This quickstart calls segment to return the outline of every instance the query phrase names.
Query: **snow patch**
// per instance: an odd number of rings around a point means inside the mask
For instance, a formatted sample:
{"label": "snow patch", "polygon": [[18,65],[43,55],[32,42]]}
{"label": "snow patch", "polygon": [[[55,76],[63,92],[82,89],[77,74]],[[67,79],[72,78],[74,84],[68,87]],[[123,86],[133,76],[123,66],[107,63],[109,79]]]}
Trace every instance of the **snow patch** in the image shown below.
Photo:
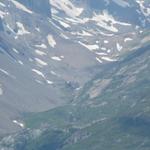
{"label": "snow patch", "polygon": [[106,40],[105,41],[104,39],[104,43],[107,44],[110,42]]}
{"label": "snow patch", "polygon": [[1,72],[8,76],[11,76],[10,73],[9,73],[6,71],[0,68],[0,72]]}
{"label": "snow patch", "polygon": [[36,27],[35,30],[39,32],[40,32],[40,28]]}
{"label": "snow patch", "polygon": [[129,7],[131,5],[126,1],[128,0],[124,1],[126,0],[113,0],[115,3],[122,7]]}
{"label": "snow patch", "polygon": [[106,47],[101,47],[101,50],[106,51],[107,50]]}
{"label": "snow patch", "polygon": [[16,22],[17,25],[19,29],[17,34],[19,35],[30,34],[30,32],[26,30],[23,24],[19,22]]}
{"label": "snow patch", "polygon": [[58,77],[59,76],[56,72],[52,71],[50,71],[51,74]]}
{"label": "snow patch", "polygon": [[101,59],[112,62],[114,61],[118,61],[116,59],[112,59],[108,57],[103,56],[102,58],[101,56]]}
{"label": "snow patch", "polygon": [[38,65],[43,66],[47,66],[48,64],[42,60],[38,58],[35,58],[36,61]]}
{"label": "snow patch", "polygon": [[61,33],[60,36],[65,39],[69,39],[70,38],[65,35],[66,34]]}
{"label": "snow patch", "polygon": [[18,60],[18,62],[20,65],[24,65],[24,63],[20,60]]}
{"label": "snow patch", "polygon": [[46,81],[47,83],[51,85],[53,84],[53,81],[47,80]]}
{"label": "snow patch", "polygon": [[102,11],[104,12],[97,14],[95,12],[93,16],[90,20],[97,22],[95,23],[102,28],[104,28],[106,30],[113,32],[118,32],[118,29],[114,26],[117,24],[123,25],[126,26],[130,26],[132,25],[124,22],[116,21],[113,16],[109,14],[107,10]]}
{"label": "snow patch", "polygon": [[125,37],[124,42],[132,41],[134,39],[130,38],[126,38]]}
{"label": "snow patch", "polygon": [[3,95],[3,91],[1,83],[0,86],[0,96]]}
{"label": "snow patch", "polygon": [[62,11],[69,16],[73,18],[80,16],[84,9],[83,8],[79,8],[76,6],[74,6],[70,0],[51,0],[51,2],[52,6],[53,6],[58,9]]}
{"label": "snow patch", "polygon": [[25,128],[24,124],[16,120],[13,120],[13,123],[21,127],[21,128]]}
{"label": "snow patch", "polygon": [[13,48],[12,50],[16,53],[19,54],[19,51],[17,49]]}
{"label": "snow patch", "polygon": [[16,7],[17,8],[30,14],[34,13],[33,12],[20,3],[19,2],[15,0],[11,0],[11,1]]}
{"label": "snow patch", "polygon": [[100,58],[96,57],[96,59],[99,63],[103,63],[103,62]]}
{"label": "snow patch", "polygon": [[[103,11],[103,13],[98,14],[94,13],[94,15],[92,19],[91,20],[96,22],[97,25],[103,28],[112,32],[118,32],[118,29],[117,28],[113,26],[114,22],[114,18],[109,14],[108,13],[107,11]],[[113,22],[109,25],[108,24],[109,21]]]}
{"label": "snow patch", "polygon": [[33,72],[42,77],[45,78],[45,75],[40,71],[36,69],[32,69]]}
{"label": "snow patch", "polygon": [[46,53],[40,50],[35,50],[35,53],[38,55],[42,56],[46,55]]}
{"label": "snow patch", "polygon": [[40,84],[43,84],[43,82],[39,80],[36,79],[35,81]]}
{"label": "snow patch", "polygon": [[46,49],[48,47],[44,44],[39,44],[41,45],[35,45],[35,47],[40,48]]}
{"label": "snow patch", "polygon": [[78,32],[71,32],[72,36],[73,35],[86,36],[91,36],[93,35],[88,32],[83,30],[84,31]]}
{"label": "snow patch", "polygon": [[136,2],[139,4],[141,11],[146,17],[149,17],[150,15],[150,7],[146,8],[144,5],[144,0],[137,0]]}
{"label": "snow patch", "polygon": [[0,18],[4,18],[5,14],[6,15],[8,14],[0,10]]}
{"label": "snow patch", "polygon": [[60,57],[54,56],[50,58],[53,60],[60,61],[62,60]]}
{"label": "snow patch", "polygon": [[66,28],[70,28],[70,25],[62,21],[58,20],[61,25]]}
{"label": "snow patch", "polygon": [[91,51],[99,49],[99,46],[95,44],[96,45],[88,45],[83,43],[79,41],[79,45],[80,44],[85,47]]}
{"label": "snow patch", "polygon": [[96,52],[96,54],[102,56],[107,55],[107,53],[100,52]]}
{"label": "snow patch", "polygon": [[0,1],[0,6],[5,7],[7,6],[1,2]]}
{"label": "snow patch", "polygon": [[118,43],[116,43],[117,50],[120,51],[121,51],[123,47]]}
{"label": "snow patch", "polygon": [[47,37],[48,42],[50,46],[54,48],[56,44],[56,42],[53,37],[53,36],[49,34]]}

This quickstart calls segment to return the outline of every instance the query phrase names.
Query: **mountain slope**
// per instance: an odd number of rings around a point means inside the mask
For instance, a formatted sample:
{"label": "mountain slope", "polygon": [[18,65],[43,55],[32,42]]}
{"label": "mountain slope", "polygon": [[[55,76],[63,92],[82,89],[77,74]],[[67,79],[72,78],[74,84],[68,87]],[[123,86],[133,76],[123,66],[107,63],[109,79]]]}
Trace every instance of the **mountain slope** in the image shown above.
{"label": "mountain slope", "polygon": [[[150,17],[149,8],[150,4],[148,0],[143,1],[106,0],[101,1],[93,0],[50,0],[52,1],[44,0],[1,0],[0,3],[0,120],[0,137],[3,137],[0,143],[1,147],[7,147],[11,146],[15,149],[42,149],[46,148],[57,149],[91,149],[89,144],[93,143],[92,146],[93,150],[103,146],[104,149],[112,147],[113,140],[113,136],[124,141],[127,140],[127,145],[121,144],[114,146],[114,149],[125,149],[126,145],[134,149],[138,149],[137,144],[133,148],[134,143],[130,143],[130,138],[136,138],[135,141],[145,142],[142,150],[147,150],[147,144],[150,138],[145,135],[144,140],[138,136],[143,132],[147,132],[143,128],[148,128],[149,122],[147,118],[148,113],[149,83],[149,33]],[[139,122],[138,127],[129,133],[129,139],[123,138],[124,133],[122,128],[126,128],[130,130],[130,126],[134,126],[135,122]],[[133,119],[141,113],[143,114],[139,118]],[[112,124],[113,129],[109,130],[109,124]],[[103,142],[110,140],[107,148],[107,143]],[[133,136],[132,132],[139,134]],[[129,123],[129,127],[123,126]],[[52,142],[46,140],[48,137]],[[145,121],[145,125],[140,124]],[[37,146],[36,142],[41,143]],[[34,139],[37,135],[41,135]],[[6,135],[13,134],[7,137]],[[5,144],[9,141],[11,143]]]}
{"label": "mountain slope", "polygon": [[[86,85],[78,97],[74,99],[73,103],[44,112],[28,114],[24,116],[25,125],[30,129],[24,133],[20,133],[19,138],[17,138],[15,149],[18,150],[21,146],[26,150],[30,149],[43,150],[50,149],[54,150],[58,149],[67,150],[76,150],[74,149],[83,150],[99,150],[99,148],[104,149],[116,149],[148,150],[150,140],[148,131],[149,129],[149,95],[150,85],[149,70],[150,64],[149,59],[150,45],[147,43],[146,45],[137,49],[123,57],[123,59],[113,64],[109,64],[105,66],[100,74],[99,74]],[[23,141],[25,142],[17,142],[19,140]],[[32,139],[33,135],[35,139]],[[10,143],[10,145],[14,143]]]}

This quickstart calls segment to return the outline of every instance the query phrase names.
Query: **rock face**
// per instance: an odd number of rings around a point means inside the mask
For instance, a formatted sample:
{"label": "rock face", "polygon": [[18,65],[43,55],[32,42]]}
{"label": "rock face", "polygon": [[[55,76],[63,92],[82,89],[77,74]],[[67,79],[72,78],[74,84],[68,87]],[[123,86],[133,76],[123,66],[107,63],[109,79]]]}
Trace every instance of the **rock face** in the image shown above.
{"label": "rock face", "polygon": [[[146,1],[143,2],[145,3],[140,3],[137,1],[128,1],[118,0],[107,0],[103,1],[95,0],[78,0],[79,2],[83,1],[82,2],[86,3],[87,6],[93,11],[100,11],[107,10],[111,15],[115,16],[121,20],[125,21],[126,22],[130,22],[128,23],[134,24],[145,27],[149,25],[149,21],[148,20],[149,16],[147,12],[148,12],[148,8],[145,7],[148,6],[148,5]],[[138,8],[141,12],[136,11]],[[145,20],[144,22],[140,20]]]}
{"label": "rock face", "polygon": [[42,15],[49,16],[50,18],[51,15],[51,11],[50,6],[49,2],[50,4],[49,0],[37,0],[39,1],[35,0],[16,0],[21,3],[33,11]]}
{"label": "rock face", "polygon": [[3,27],[2,19],[0,17],[0,31],[3,31],[4,30]]}

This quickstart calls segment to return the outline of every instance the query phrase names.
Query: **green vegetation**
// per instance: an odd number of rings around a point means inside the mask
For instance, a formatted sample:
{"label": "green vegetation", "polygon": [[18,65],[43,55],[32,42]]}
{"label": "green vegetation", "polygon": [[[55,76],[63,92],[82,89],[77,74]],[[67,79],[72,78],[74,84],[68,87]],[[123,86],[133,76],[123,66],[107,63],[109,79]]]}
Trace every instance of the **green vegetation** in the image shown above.
{"label": "green vegetation", "polygon": [[[150,144],[150,81],[150,46],[146,46],[134,52],[130,55],[125,57],[122,61],[103,68],[100,73],[85,86],[80,93],[77,98],[74,99],[73,103],[44,112],[38,113],[33,113],[25,115],[24,120],[27,127],[33,130],[35,129],[44,129],[43,133],[38,138],[27,140],[28,145],[25,150],[96,150],[104,150],[108,149],[115,150],[149,150]],[[95,91],[104,82],[99,82],[108,79],[111,81],[102,91],[91,98],[89,93]]]}

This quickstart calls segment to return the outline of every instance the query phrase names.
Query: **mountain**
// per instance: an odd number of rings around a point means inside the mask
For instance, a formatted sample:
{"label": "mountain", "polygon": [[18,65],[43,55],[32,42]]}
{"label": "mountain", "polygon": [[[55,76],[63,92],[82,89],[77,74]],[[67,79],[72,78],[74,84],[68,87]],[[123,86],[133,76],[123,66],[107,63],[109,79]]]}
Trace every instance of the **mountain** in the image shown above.
{"label": "mountain", "polygon": [[[31,113],[25,114],[23,118],[25,124],[28,129],[23,131],[16,135],[5,137],[2,141],[2,146],[13,148],[16,150],[24,149],[25,150],[46,150],[50,149],[54,150],[58,149],[67,150],[89,150],[94,149],[98,150],[100,147],[102,150],[109,149],[117,149],[148,150],[150,141],[149,132],[149,123],[150,125],[149,116],[149,94],[150,86],[149,88],[150,80],[149,76],[150,70],[149,52],[150,46],[148,43],[123,56],[121,60],[116,63],[112,63],[102,67],[101,71],[90,81],[84,86],[78,95],[70,104],[55,108],[48,111],[37,113]],[[9,144],[5,144],[9,142]]]}
{"label": "mountain", "polygon": [[124,1],[126,0],[52,0],[1,0],[0,3],[0,121],[0,149],[27,150],[46,150],[48,149],[55,150],[59,149],[64,150],[83,150],[116,149],[148,150],[149,144],[149,137],[147,132],[149,129],[149,91],[149,50],[150,32],[149,28],[150,24],[150,2],[147,0]]}

